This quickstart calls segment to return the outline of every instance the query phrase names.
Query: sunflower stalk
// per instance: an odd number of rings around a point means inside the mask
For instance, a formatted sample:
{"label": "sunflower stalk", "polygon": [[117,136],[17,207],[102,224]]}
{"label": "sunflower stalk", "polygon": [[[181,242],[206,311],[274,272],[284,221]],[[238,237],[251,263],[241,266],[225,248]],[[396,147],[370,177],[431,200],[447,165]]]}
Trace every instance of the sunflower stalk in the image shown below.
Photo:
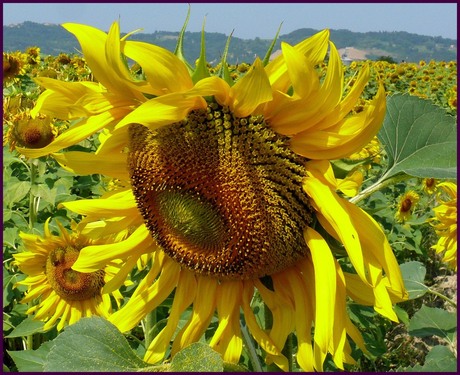
{"label": "sunflower stalk", "polygon": [[36,197],[34,191],[35,179],[37,171],[38,161],[37,159],[30,159],[29,163],[30,181],[29,204],[29,228],[32,232],[36,220],[38,208],[38,201],[39,197]]}
{"label": "sunflower stalk", "polygon": [[[29,230],[33,231],[36,220],[38,208],[38,197],[35,196],[34,189],[38,163],[38,159],[30,159],[29,162],[30,183],[29,200]],[[36,339],[34,334],[27,335],[26,344],[28,350],[35,350],[35,345]],[[33,300],[29,304],[29,308],[33,306]]]}
{"label": "sunflower stalk", "polygon": [[428,287],[428,291],[432,294],[442,299],[453,306],[453,307],[457,308],[457,304],[451,299],[444,295],[429,288]]}
{"label": "sunflower stalk", "polygon": [[370,186],[363,190],[354,197],[349,200],[351,203],[356,204],[361,201],[367,198],[374,193],[379,190],[381,190],[389,186],[414,177],[406,174],[399,174],[390,178],[386,179],[384,177]]}
{"label": "sunflower stalk", "polygon": [[144,320],[144,327],[145,345],[146,350],[155,337],[155,330],[156,332],[155,326],[157,322],[157,316],[156,309],[153,310],[147,314]]}
{"label": "sunflower stalk", "polygon": [[242,334],[243,341],[248,351],[249,357],[249,359],[253,366],[253,370],[256,372],[262,372],[262,366],[256,352],[256,348],[255,347],[254,342],[248,331],[247,325],[245,323],[241,322],[240,323]]}

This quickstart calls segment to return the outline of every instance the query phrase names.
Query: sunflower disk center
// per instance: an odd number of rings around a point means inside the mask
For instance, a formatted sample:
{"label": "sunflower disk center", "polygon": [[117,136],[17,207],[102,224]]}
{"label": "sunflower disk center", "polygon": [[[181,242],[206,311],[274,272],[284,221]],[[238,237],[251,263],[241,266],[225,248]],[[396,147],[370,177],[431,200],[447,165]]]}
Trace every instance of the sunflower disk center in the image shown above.
{"label": "sunflower disk center", "polygon": [[151,131],[147,127],[136,124],[131,125],[129,131],[130,141],[128,163],[133,192],[140,212],[149,231],[169,256],[185,267],[201,274],[213,276],[223,279],[254,279],[280,271],[307,254],[308,250],[303,237],[303,230],[311,222],[312,212],[306,195],[302,189],[302,180],[305,176],[304,159],[291,151],[287,145],[287,140],[272,131],[260,116],[237,118],[226,108],[211,102],[206,110],[192,111],[185,120]]}
{"label": "sunflower disk center", "polygon": [[71,247],[65,248],[58,248],[52,251],[48,256],[46,267],[46,273],[48,281],[56,293],[65,300],[72,301],[89,299],[99,294],[101,289],[104,284],[104,271],[98,271],[91,273],[81,273],[71,269],[79,254],[79,250]]}

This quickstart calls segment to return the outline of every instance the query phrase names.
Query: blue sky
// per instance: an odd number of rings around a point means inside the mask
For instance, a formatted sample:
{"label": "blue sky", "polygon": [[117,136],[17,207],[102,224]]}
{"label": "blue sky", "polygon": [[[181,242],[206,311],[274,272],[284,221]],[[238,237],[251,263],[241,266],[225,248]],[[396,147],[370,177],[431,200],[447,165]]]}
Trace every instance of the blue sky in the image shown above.
{"label": "blue sky", "polygon": [[[192,3],[188,31],[199,31],[206,16],[206,32],[221,32],[227,35],[234,30],[233,36],[246,39],[258,37],[270,39],[274,37],[279,25],[283,22],[281,34],[285,34],[300,28],[325,29],[346,29],[357,32],[380,31],[404,31],[421,35],[436,36],[457,39],[457,3],[294,3]],[[107,31],[112,21],[120,19],[122,33],[142,28],[143,32],[150,33],[156,31],[179,31],[185,19],[188,7],[187,3],[61,3],[54,4],[37,3],[3,3],[3,25],[15,24],[27,21],[58,24],[66,22],[84,23]]]}

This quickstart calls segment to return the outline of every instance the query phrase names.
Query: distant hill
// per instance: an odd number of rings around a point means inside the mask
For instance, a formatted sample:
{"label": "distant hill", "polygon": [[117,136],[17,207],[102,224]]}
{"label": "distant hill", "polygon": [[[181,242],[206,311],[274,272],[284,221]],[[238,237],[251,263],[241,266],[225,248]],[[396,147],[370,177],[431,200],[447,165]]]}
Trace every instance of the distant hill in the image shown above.
{"label": "distant hill", "polygon": [[[360,58],[374,60],[382,56],[388,56],[397,61],[417,62],[421,60],[456,61],[457,57],[457,40],[438,37],[425,36],[403,32],[374,32],[360,33],[347,30],[331,30],[331,39],[340,51],[360,51]],[[59,25],[25,22],[17,25],[3,26],[3,52],[22,50],[32,46],[38,46],[43,54],[50,55],[57,55],[61,53],[76,53],[79,49],[79,45],[75,37]],[[231,42],[227,58],[228,63],[252,62],[256,56],[264,57],[272,40],[259,38],[251,39],[242,39],[234,37]],[[155,44],[174,51],[179,33],[173,32],[157,31],[150,34],[138,33],[130,38]],[[206,43],[207,59],[211,64],[219,61],[228,36],[220,33],[206,33]],[[184,47],[184,53],[188,61],[193,62],[199,57],[201,34],[197,32],[186,32]],[[295,44],[319,31],[304,27],[285,35],[281,35],[274,50],[280,49],[280,41]]]}

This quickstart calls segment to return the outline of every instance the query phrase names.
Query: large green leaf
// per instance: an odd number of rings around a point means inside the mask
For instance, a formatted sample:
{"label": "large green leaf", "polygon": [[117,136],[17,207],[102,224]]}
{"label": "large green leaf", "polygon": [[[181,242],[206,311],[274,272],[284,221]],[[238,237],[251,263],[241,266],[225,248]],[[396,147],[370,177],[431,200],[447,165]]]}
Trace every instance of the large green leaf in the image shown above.
{"label": "large green leaf", "polygon": [[385,175],[385,179],[400,173],[405,173],[411,176],[423,178],[455,179],[457,162],[457,142],[456,119],[445,112],[445,110],[429,101],[414,96],[398,94],[387,98],[387,111],[383,126],[378,135],[379,139],[383,145],[388,158],[389,165]]}
{"label": "large green leaf", "polygon": [[44,372],[52,372],[56,371],[65,372],[121,372],[138,371],[151,365],[141,360],[132,350],[124,336],[120,333],[116,327],[103,318],[95,317],[90,318],[83,318],[78,322],[70,326],[53,341],[54,345],[51,349],[44,367]]}
{"label": "large green leaf", "polygon": [[28,316],[28,317],[15,327],[15,328],[10,334],[6,336],[7,338],[22,337],[34,334],[39,332],[43,332],[44,321],[33,320],[32,316]]}
{"label": "large green leaf", "polygon": [[14,361],[20,373],[21,372],[43,372],[46,359],[52,345],[52,342],[46,342],[41,345],[39,349],[35,350],[12,351],[8,351],[8,353]]}
{"label": "large green leaf", "polygon": [[412,336],[423,337],[431,336],[433,335],[448,339],[452,342],[457,326],[457,318],[455,314],[439,308],[433,308],[423,305],[420,310],[415,313],[410,322],[409,328],[409,332]]}
{"label": "large green leaf", "polygon": [[409,295],[409,299],[414,299],[422,296],[428,291],[428,287],[424,285],[424,281],[426,273],[426,269],[423,264],[417,261],[411,261],[403,264],[400,267],[406,289]]}
{"label": "large green leaf", "polygon": [[425,361],[423,365],[415,365],[414,367],[400,368],[396,371],[401,372],[431,372],[435,373],[446,372],[457,372],[457,360],[454,354],[445,346],[438,345],[433,347],[427,355]]}
{"label": "large green leaf", "polygon": [[174,372],[223,372],[223,361],[221,356],[207,345],[203,343],[193,343],[179,352],[173,357],[169,371]]}

